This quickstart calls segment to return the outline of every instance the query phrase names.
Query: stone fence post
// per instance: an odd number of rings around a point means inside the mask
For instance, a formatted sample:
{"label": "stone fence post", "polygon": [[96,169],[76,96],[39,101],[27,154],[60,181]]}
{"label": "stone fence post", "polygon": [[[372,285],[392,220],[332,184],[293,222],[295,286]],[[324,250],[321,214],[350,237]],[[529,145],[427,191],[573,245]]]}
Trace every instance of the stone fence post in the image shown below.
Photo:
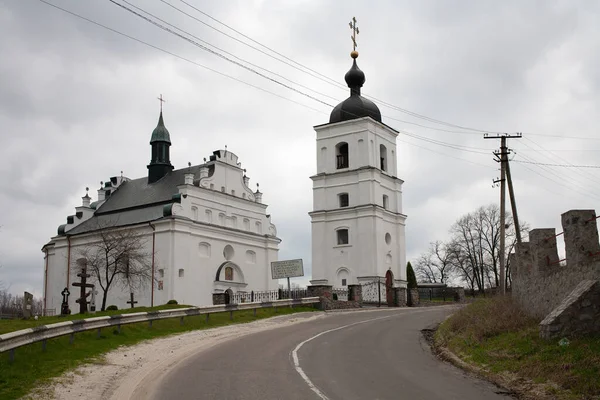
{"label": "stone fence post", "polygon": [[348,285],[348,301],[355,301],[362,305],[362,285],[358,284],[350,284],[352,285]]}
{"label": "stone fence post", "polygon": [[572,268],[577,265],[590,263],[593,260],[591,256],[596,256],[600,251],[600,247],[595,210],[570,210],[563,214],[561,218],[564,234],[565,250],[568,267]]}
{"label": "stone fence post", "polygon": [[548,228],[544,229],[534,229],[529,232],[530,249],[532,256],[533,266],[532,271],[534,274],[547,275],[555,269],[559,268],[558,260],[559,261],[557,246],[556,231],[554,228]]}
{"label": "stone fence post", "polygon": [[407,298],[407,289],[403,287],[396,287],[395,289],[394,287],[395,295],[395,304],[393,304],[397,307],[406,307],[408,299]]}

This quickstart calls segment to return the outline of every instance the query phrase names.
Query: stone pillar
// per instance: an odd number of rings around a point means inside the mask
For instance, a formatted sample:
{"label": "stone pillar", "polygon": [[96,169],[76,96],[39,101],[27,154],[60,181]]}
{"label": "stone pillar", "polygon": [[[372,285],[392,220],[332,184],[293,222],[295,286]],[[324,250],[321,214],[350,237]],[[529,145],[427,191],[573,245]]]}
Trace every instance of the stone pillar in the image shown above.
{"label": "stone pillar", "polygon": [[531,270],[532,261],[531,257],[530,244],[529,242],[523,242],[515,244],[515,253],[509,256],[514,256],[510,261],[512,272],[512,276],[513,282],[517,277],[521,277],[525,276],[529,274]]}
{"label": "stone pillar", "polygon": [[352,285],[348,285],[348,300],[351,301],[355,301],[360,305],[362,305],[362,285],[358,284],[350,284]]}
{"label": "stone pillar", "polygon": [[546,275],[559,267],[558,260],[559,262],[556,239],[556,232],[554,228],[547,228],[545,229],[534,229],[529,232],[530,245],[530,249],[532,256],[532,273],[535,274]]}
{"label": "stone pillar", "polygon": [[600,251],[599,237],[597,228],[596,215],[594,210],[571,210],[561,215],[564,236],[566,257],[568,266],[573,267],[576,265],[585,264],[592,261],[592,256],[597,256]]}
{"label": "stone pillar", "polygon": [[407,289],[403,287],[396,287],[395,289],[394,287],[395,293],[395,306],[398,307],[406,307],[407,305]]}
{"label": "stone pillar", "polygon": [[225,304],[225,300],[226,294],[224,293],[213,293],[212,298],[213,296],[213,305],[218,305]]}
{"label": "stone pillar", "polygon": [[420,303],[419,297],[419,293],[417,288],[411,288],[413,289],[408,289],[408,305],[412,307],[418,306]]}
{"label": "stone pillar", "polygon": [[309,298],[310,297],[325,297],[329,299],[332,299],[332,286],[330,285],[309,285],[307,288]]}
{"label": "stone pillar", "polygon": [[457,288],[453,288],[454,292],[454,300],[461,303],[465,302],[465,291],[463,287],[455,287]]}

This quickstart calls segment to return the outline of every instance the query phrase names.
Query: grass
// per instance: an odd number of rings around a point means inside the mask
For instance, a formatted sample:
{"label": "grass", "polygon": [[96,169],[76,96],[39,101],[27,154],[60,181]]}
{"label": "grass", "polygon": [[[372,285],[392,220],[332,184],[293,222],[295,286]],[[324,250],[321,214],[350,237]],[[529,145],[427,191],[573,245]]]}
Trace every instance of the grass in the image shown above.
{"label": "grass", "polygon": [[[211,314],[207,323],[204,315],[185,318],[184,325],[180,325],[179,318],[154,321],[151,328],[145,323],[123,325],[119,334],[115,328],[103,328],[101,337],[97,339],[97,331],[82,332],[75,335],[74,343],[70,345],[68,336],[48,340],[46,351],[42,351],[41,343],[36,343],[18,348],[15,352],[15,360],[11,364],[8,353],[0,353],[0,399],[6,400],[19,398],[25,395],[38,385],[42,385],[70,370],[82,364],[90,362],[103,362],[102,354],[121,346],[134,344],[144,340],[200,329],[205,329],[237,323],[245,323],[274,316],[314,310],[310,307],[279,307],[277,312],[273,309],[258,309],[255,318],[252,310],[236,311],[232,322],[228,312]],[[5,332],[34,326],[33,322],[43,325],[64,320],[57,317],[48,317],[35,321],[23,321],[17,320],[1,321],[0,328]],[[159,307],[130,309],[131,312],[173,308],[178,306],[169,305]],[[124,313],[124,310],[96,313],[95,316]],[[71,316],[67,319],[85,318],[87,316]]]}
{"label": "grass", "polygon": [[500,378],[514,376],[524,378],[535,384],[553,398],[560,399],[600,399],[600,336],[581,338],[570,338],[568,346],[559,346],[559,339],[548,341],[539,338],[538,321],[529,317],[518,308],[509,297],[502,298],[498,297],[478,301],[460,310],[441,325],[436,333],[435,344],[445,346],[465,361],[481,368],[488,376]]}
{"label": "grass", "polygon": [[32,318],[27,320],[21,319],[4,319],[0,320],[0,334],[38,326],[46,325],[71,320],[75,320],[103,316],[116,315],[140,312],[158,311],[158,310],[182,308],[190,307],[192,306],[184,305],[167,304],[155,307],[139,307],[120,310],[104,311],[100,312],[83,314],[73,314],[66,316],[58,316],[38,317],[38,321]]}

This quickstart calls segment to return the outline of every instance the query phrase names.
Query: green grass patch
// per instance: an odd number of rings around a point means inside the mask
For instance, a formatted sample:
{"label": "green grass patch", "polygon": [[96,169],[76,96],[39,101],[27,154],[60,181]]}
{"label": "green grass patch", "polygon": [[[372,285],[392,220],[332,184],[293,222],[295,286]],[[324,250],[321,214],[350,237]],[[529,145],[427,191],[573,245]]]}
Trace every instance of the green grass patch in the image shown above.
{"label": "green grass patch", "polygon": [[0,320],[0,334],[38,326],[48,325],[61,322],[95,317],[125,314],[139,312],[146,312],[170,309],[193,307],[188,305],[169,305],[165,304],[157,307],[142,307],[130,308],[119,310],[107,311],[83,314],[73,314],[65,316],[58,316],[38,317],[38,321],[32,318],[26,320],[22,319],[6,319]]}
{"label": "green grass patch", "polygon": [[558,399],[583,399],[600,398],[600,336],[569,339],[568,346],[559,346],[559,339],[547,341],[539,337],[538,321],[527,316],[515,305],[509,297],[480,300],[462,309],[440,325],[435,337],[436,344],[445,346],[464,360],[483,368],[487,372],[497,376],[507,372],[527,379],[535,383],[545,384],[550,391],[557,384],[561,390],[552,394]]}
{"label": "green grass patch", "polygon": [[[188,331],[249,322],[274,316],[316,310],[313,308],[305,306],[301,307],[281,307],[277,309],[257,309],[255,318],[253,310],[235,311],[231,322],[229,312],[215,313],[211,314],[208,323],[204,315],[186,317],[182,326],[178,318],[153,321],[151,328],[147,322],[122,326],[120,335],[116,327],[103,329],[100,338],[97,338],[97,331],[93,331],[77,333],[73,344],[69,344],[69,336],[48,340],[46,351],[42,351],[42,343],[36,343],[15,349],[15,360],[11,364],[8,353],[0,353],[0,399],[6,400],[20,398],[37,386],[48,382],[51,378],[60,376],[65,372],[85,363],[92,362],[102,362],[102,354],[121,346],[132,345],[141,341]],[[43,325],[71,319],[77,319],[91,316],[74,316],[65,318],[49,317],[36,321],[22,321],[18,320],[2,321],[0,328],[6,332],[35,326],[33,322]],[[148,309],[140,308],[127,310],[132,312],[185,307],[169,305]],[[93,316],[107,315],[124,313],[124,310],[98,313]],[[16,327],[11,330],[8,326]]]}

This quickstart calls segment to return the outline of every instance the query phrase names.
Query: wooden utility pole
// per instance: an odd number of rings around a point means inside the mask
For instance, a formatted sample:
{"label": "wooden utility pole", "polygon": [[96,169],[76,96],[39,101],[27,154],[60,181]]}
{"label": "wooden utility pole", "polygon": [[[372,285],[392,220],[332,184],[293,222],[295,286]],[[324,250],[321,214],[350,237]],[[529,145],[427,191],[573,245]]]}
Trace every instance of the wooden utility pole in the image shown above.
{"label": "wooden utility pole", "polygon": [[[506,195],[505,182],[507,174],[508,158],[509,150],[506,145],[506,140],[509,138],[520,138],[523,136],[519,133],[514,135],[504,134],[491,136],[487,134],[484,134],[484,139],[501,139],[500,151],[494,152],[494,155],[500,159],[496,161],[499,161],[501,165],[501,177],[499,181],[500,187],[500,248],[499,252],[500,274],[500,293],[505,296],[506,290],[506,276],[505,253],[506,246],[505,243],[506,234],[505,199]],[[519,231],[516,213],[516,205],[514,201],[514,193],[512,187],[512,179],[510,178],[509,188],[511,200],[511,204],[513,211],[513,218],[515,218],[515,229]],[[520,240],[520,231],[518,237]]]}

